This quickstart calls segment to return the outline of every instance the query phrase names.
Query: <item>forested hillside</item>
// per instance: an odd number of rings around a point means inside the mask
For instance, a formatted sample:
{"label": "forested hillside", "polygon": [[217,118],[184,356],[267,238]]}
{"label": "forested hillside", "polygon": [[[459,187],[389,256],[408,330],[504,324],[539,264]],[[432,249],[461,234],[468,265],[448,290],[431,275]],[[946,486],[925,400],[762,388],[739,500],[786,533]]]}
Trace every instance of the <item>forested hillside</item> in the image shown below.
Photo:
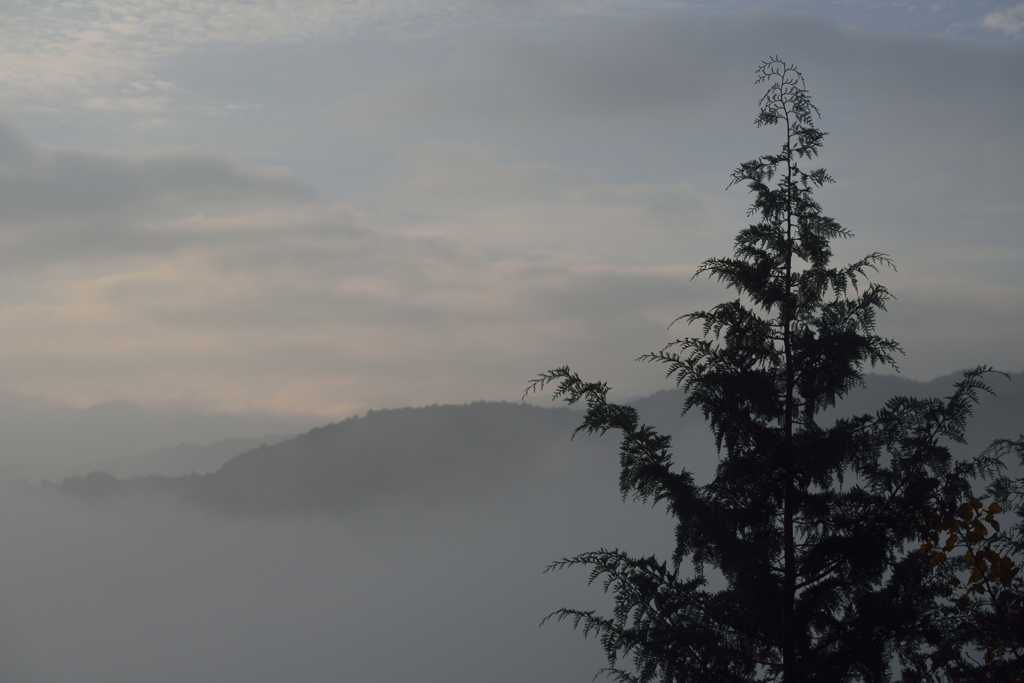
{"label": "forested hillside", "polygon": [[[562,408],[549,408],[517,403],[480,402],[459,406],[434,406],[375,411],[316,429],[274,445],[263,446],[234,457],[214,473],[183,477],[144,476],[121,480],[104,473],[66,479],[60,488],[91,498],[152,492],[170,493],[203,506],[233,513],[260,514],[303,513],[344,513],[362,506],[403,498],[407,503],[435,505],[481,496],[528,476],[543,458],[569,448],[613,449],[613,438],[600,441],[579,435],[572,444],[569,439],[579,420],[579,413]],[[643,420],[672,435],[677,456],[700,478],[712,475],[717,460],[711,439],[699,411],[679,417],[685,395],[679,390],[669,390],[632,401]],[[996,375],[992,380],[997,396],[984,396],[968,429],[969,444],[954,446],[962,454],[978,452],[995,438],[1017,436],[1024,428],[1024,372],[1007,379]],[[923,384],[895,376],[869,376],[866,387],[856,390],[825,417],[873,412],[894,395],[946,396],[959,376],[954,373]]]}

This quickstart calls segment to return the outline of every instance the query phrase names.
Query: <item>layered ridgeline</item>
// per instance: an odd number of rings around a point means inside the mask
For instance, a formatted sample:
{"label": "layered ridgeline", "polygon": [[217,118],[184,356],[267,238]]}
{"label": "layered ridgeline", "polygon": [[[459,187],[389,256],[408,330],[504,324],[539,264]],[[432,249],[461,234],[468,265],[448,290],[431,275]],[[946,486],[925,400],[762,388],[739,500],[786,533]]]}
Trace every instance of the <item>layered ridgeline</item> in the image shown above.
{"label": "layered ridgeline", "polygon": [[185,475],[194,471],[202,473],[218,469],[227,459],[265,443],[302,433],[323,423],[323,419],[310,415],[285,415],[251,412],[237,414],[209,413],[177,406],[140,405],[125,401],[107,402],[84,408],[54,405],[44,400],[6,391],[0,393],[0,481],[58,481],[67,476],[103,470],[122,478],[144,474]]}
{"label": "layered ridgeline", "polygon": [[[518,403],[480,402],[461,406],[435,406],[376,411],[316,429],[278,443],[265,444],[229,459],[223,449],[246,442],[222,442],[216,457],[227,461],[217,471],[180,477],[159,476],[163,471],[196,463],[196,454],[181,453],[182,464],[168,462],[172,452],[162,453],[161,470],[130,478],[118,478],[108,471],[67,478],[58,487],[65,492],[95,500],[160,493],[169,494],[207,508],[242,514],[345,513],[365,505],[399,499],[408,504],[450,503],[503,490],[537,474],[546,458],[572,448],[613,452],[614,443],[579,436],[572,444],[567,437],[578,424],[579,414],[564,408],[547,408]],[[710,478],[718,461],[702,417],[695,411],[680,418],[684,395],[675,389],[632,401],[644,421],[673,436],[675,453],[699,479]],[[1014,438],[1024,430],[1024,372],[1007,378],[992,377],[997,396],[983,396],[967,431],[968,445],[953,445],[959,456],[979,452],[995,438]],[[836,417],[874,412],[893,396],[942,397],[951,393],[959,374],[951,374],[923,384],[895,376],[867,376],[867,386],[851,393],[833,412]],[[132,459],[136,471],[146,465],[146,460]]]}
{"label": "layered ridgeline", "polygon": [[529,476],[554,449],[566,450],[567,429],[578,416],[569,410],[541,408],[524,404],[480,402],[461,406],[434,406],[375,411],[316,429],[274,445],[264,445],[231,458],[216,472],[181,477],[145,476],[122,479],[100,472],[67,478],[59,485],[62,490],[94,500],[167,493],[204,507],[237,513],[266,514],[295,513],[345,513],[370,503],[402,500],[407,504],[446,502],[483,495],[506,488]]}

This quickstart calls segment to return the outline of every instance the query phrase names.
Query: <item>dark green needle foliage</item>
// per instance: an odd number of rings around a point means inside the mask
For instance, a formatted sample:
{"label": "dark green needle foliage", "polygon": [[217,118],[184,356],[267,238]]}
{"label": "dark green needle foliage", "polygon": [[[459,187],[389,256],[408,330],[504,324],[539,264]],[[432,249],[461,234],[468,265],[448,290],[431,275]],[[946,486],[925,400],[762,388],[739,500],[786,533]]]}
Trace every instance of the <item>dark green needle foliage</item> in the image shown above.
{"label": "dark green needle foliage", "polygon": [[848,681],[931,680],[962,655],[951,623],[934,609],[947,580],[917,548],[927,531],[923,513],[943,484],[992,473],[998,462],[989,458],[956,464],[943,443],[960,439],[988,367],[970,371],[946,400],[892,399],[874,415],[827,421],[821,413],[861,383],[867,366],[893,366],[900,346],[876,333],[875,321],[891,294],[870,276],[892,263],[886,255],[874,252],[849,265],[832,265],[832,242],[852,234],[821,211],[814,191],[834,181],[823,168],[810,169],[826,135],[814,123],[818,114],[798,69],[773,57],[759,66],[757,82],[768,85],[755,124],[781,132],[782,150],[747,162],[734,171],[730,185],[745,184],[752,194],[751,224],[737,235],[731,257],[708,259],[697,271],[723,283],[735,298],[679,319],[699,331],[639,360],[664,364],[668,375],[688,392],[684,410],[700,410],[717,440],[719,463],[713,482],[701,484],[674,459],[670,438],[641,423],[634,408],[607,402],[607,384],[586,382],[566,366],[539,375],[527,392],[555,384],[555,397],[588,407],[579,433],[622,433],[620,486],[623,496],[665,505],[676,523],[674,555],[667,561],[604,549],[555,562],[550,570],[583,564],[615,599],[612,615],[563,608],[552,615],[599,639],[607,655],[612,679],[632,682]]}

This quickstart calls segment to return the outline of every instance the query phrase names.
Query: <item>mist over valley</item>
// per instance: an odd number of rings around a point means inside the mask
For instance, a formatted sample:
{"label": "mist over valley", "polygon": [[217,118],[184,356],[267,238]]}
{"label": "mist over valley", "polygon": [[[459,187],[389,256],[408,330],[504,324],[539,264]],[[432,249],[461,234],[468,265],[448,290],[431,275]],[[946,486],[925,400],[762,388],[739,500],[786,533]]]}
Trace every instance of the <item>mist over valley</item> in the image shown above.
{"label": "mist over valley", "polygon": [[[174,449],[120,461],[154,468],[142,476],[118,478],[109,469],[40,484],[5,482],[0,503],[0,677],[14,681],[233,681],[424,680],[559,681],[589,677],[603,664],[599,652],[564,623],[537,627],[543,617],[561,605],[609,607],[599,588],[585,588],[585,572],[542,573],[552,560],[597,547],[618,547],[636,554],[670,554],[671,525],[663,510],[621,500],[617,487],[617,435],[569,437],[581,418],[580,411],[518,403],[479,403],[375,411],[241,452],[213,471],[166,477],[168,456],[194,467],[196,449]],[[643,420],[673,435],[676,461],[707,482],[718,459],[703,418],[696,412],[679,417],[685,395],[674,389],[631,401]],[[1024,375],[992,379],[999,396],[982,398],[965,455],[996,436],[1011,434],[1024,415]],[[944,376],[928,384],[873,374],[834,414],[872,412],[894,394],[947,396],[957,375]],[[215,441],[209,464],[227,447],[245,448],[250,440]]]}

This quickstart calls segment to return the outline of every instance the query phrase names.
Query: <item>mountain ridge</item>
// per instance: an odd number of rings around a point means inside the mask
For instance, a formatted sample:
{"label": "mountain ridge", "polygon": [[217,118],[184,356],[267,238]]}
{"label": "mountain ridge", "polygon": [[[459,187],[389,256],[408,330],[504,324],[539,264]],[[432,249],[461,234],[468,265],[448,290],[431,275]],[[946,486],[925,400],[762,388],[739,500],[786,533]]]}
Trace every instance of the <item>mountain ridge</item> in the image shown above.
{"label": "mountain ridge", "polygon": [[[400,499],[431,505],[494,493],[529,475],[544,458],[573,447],[612,452],[618,439],[570,438],[580,419],[580,412],[562,407],[543,407],[525,403],[479,401],[461,405],[443,405],[377,410],[319,427],[272,445],[266,443],[226,460],[218,470],[184,477],[146,476],[123,479],[96,472],[63,480],[58,488],[94,499],[119,494],[165,492],[208,508],[243,514],[347,513],[362,507]],[[632,401],[643,421],[672,436],[676,462],[692,471],[699,481],[712,477],[718,458],[702,415],[694,411],[680,416],[686,396],[682,389],[669,389]],[[1024,373],[1016,373],[997,396],[983,395],[968,430],[968,445],[950,444],[961,457],[978,452],[994,438],[1015,438],[1024,427]],[[886,375],[870,375],[864,388],[857,388],[826,417],[877,411],[893,395],[944,396],[952,392],[957,375],[947,375],[925,384]],[[893,392],[894,387],[912,390]]]}

